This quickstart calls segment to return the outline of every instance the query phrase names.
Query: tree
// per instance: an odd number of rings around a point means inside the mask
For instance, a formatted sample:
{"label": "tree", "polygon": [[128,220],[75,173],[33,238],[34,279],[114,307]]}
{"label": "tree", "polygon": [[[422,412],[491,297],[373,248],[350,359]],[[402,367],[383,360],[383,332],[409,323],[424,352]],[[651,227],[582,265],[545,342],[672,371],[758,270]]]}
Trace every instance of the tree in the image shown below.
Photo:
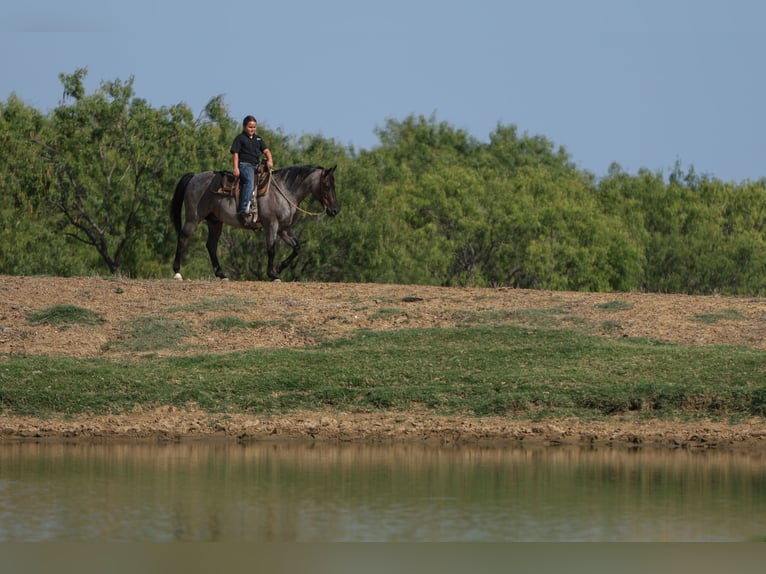
{"label": "tree", "polygon": [[94,249],[111,274],[135,274],[142,264],[173,243],[167,216],[167,203],[175,181],[185,171],[192,171],[199,166],[198,149],[207,146],[206,155],[215,147],[213,130],[192,125],[183,105],[172,108],[153,109],[147,102],[134,96],[133,80],[104,82],[94,94],[86,95],[82,83],[87,70],[79,69],[70,75],[61,74],[65,101],[54,110],[49,131],[35,138],[46,160],[46,192],[54,213],[59,215],[56,225],[70,237]]}
{"label": "tree", "polygon": [[46,203],[44,172],[38,168],[44,165],[40,147],[33,140],[48,129],[48,119],[38,111],[24,103],[12,93],[5,104],[0,103],[0,142],[3,152],[0,156],[0,274],[54,274],[63,276],[86,273],[89,262],[77,245],[72,245],[40,216],[40,207]]}

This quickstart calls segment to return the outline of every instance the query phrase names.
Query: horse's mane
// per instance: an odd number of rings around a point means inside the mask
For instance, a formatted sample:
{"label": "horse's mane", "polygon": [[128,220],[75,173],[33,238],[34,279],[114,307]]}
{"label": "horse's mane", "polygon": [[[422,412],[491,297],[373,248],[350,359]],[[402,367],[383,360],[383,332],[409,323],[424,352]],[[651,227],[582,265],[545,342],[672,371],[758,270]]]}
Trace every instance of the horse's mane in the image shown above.
{"label": "horse's mane", "polygon": [[306,178],[317,170],[322,170],[322,167],[313,165],[297,165],[278,169],[274,171],[274,175],[279,175],[282,180],[289,186],[300,183]]}

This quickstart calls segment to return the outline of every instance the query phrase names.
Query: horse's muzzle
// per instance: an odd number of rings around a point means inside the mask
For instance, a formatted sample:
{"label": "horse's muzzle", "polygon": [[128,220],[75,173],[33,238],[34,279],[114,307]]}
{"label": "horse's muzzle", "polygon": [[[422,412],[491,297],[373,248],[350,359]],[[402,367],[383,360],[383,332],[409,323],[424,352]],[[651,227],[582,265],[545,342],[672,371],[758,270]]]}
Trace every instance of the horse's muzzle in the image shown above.
{"label": "horse's muzzle", "polygon": [[327,216],[333,217],[337,215],[339,211],[339,207],[332,207],[328,206],[324,209]]}

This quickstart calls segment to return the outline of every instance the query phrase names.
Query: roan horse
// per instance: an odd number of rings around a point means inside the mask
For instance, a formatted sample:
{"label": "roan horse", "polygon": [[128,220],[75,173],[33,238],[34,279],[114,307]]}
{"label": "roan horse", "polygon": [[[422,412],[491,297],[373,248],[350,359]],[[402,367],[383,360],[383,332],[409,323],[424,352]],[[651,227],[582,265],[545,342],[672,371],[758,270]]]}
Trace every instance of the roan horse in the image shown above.
{"label": "roan horse", "polygon": [[[313,195],[322,205],[327,216],[335,216],[340,210],[336,199],[334,173],[337,166],[327,169],[321,167],[304,165],[287,167],[272,172],[268,192],[259,197],[256,191],[258,210],[258,224],[264,231],[268,257],[267,275],[274,280],[278,280],[280,274],[299,253],[300,243],[292,228],[298,217],[299,205],[308,195]],[[171,216],[177,235],[177,247],[173,267],[176,279],[182,279],[180,272],[181,260],[193,232],[203,219],[208,223],[208,235],[206,245],[216,277],[226,279],[217,256],[217,247],[224,223],[240,229],[245,227],[237,218],[235,197],[218,194],[210,187],[216,172],[208,171],[199,173],[188,173],[182,176],[176,187],[171,205]],[[275,265],[276,244],[278,236],[292,247],[292,251],[279,265]],[[185,207],[185,222],[182,223],[181,207]]]}

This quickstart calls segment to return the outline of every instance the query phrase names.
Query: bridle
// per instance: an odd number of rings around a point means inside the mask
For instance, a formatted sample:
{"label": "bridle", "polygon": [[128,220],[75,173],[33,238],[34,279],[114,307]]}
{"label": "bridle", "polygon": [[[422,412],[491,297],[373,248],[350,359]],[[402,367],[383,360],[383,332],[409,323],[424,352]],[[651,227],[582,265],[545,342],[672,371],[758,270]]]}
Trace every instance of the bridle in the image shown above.
{"label": "bridle", "polygon": [[[313,216],[320,216],[324,214],[324,211],[316,212],[311,212],[306,210],[302,208],[291,200],[281,188],[275,179],[274,182],[274,186],[281,196],[293,207],[298,211],[306,215]],[[269,169],[269,181],[266,192],[270,189],[271,183],[273,179],[272,175],[272,171],[273,170]],[[322,176],[320,176],[320,190],[324,191],[323,190],[322,183]],[[320,203],[323,203],[320,197]]]}

